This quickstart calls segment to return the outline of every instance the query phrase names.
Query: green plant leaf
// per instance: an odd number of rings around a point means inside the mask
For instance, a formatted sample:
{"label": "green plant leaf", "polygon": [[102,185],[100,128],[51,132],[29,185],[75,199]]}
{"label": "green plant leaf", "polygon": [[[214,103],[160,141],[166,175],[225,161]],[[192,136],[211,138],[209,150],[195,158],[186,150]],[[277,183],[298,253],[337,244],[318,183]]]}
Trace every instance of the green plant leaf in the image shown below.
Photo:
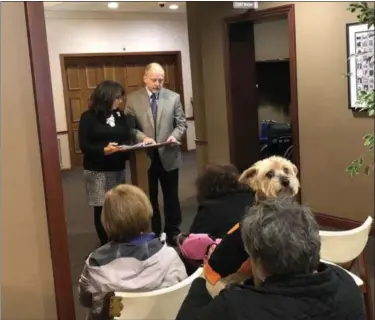
{"label": "green plant leaf", "polygon": [[368,145],[374,144],[374,135],[372,134],[368,134],[364,136],[363,139],[365,140],[364,145],[366,146],[370,146]]}
{"label": "green plant leaf", "polygon": [[[364,147],[366,152],[371,154],[372,162],[365,164],[363,157],[353,160],[350,165],[346,169],[347,173],[352,177],[359,174],[363,170],[364,174],[367,175],[374,171],[374,133],[368,133],[363,138]],[[347,10],[355,14],[359,23],[367,24],[370,29],[374,25],[375,19],[375,9],[369,7],[367,2],[356,2],[349,4]],[[375,90],[370,91],[362,91],[358,93],[357,100],[354,107],[359,111],[363,112],[367,112],[368,116],[373,117],[375,114]],[[373,66],[369,66],[370,62],[374,60],[374,55],[370,55],[363,61],[368,65],[369,69],[373,69]],[[365,53],[360,54],[355,54],[354,56],[364,55]],[[349,55],[348,59],[353,58],[353,55]]]}

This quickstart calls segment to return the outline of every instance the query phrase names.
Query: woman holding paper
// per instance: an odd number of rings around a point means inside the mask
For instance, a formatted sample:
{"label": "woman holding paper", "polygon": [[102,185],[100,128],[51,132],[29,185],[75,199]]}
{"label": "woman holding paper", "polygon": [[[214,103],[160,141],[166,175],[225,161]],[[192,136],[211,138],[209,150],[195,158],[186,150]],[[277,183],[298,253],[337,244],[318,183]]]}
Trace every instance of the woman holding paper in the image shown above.
{"label": "woman holding paper", "polygon": [[101,214],[105,193],[110,189],[125,182],[125,163],[127,156],[122,145],[129,145],[134,143],[135,139],[133,133],[135,123],[133,117],[124,113],[119,107],[125,95],[125,90],[118,82],[110,80],[105,80],[98,85],[90,97],[90,107],[81,115],[79,127],[79,142],[81,150],[84,155],[83,163],[85,184],[88,203],[94,209],[94,219],[96,231],[102,245],[108,241],[107,236],[101,222]]}

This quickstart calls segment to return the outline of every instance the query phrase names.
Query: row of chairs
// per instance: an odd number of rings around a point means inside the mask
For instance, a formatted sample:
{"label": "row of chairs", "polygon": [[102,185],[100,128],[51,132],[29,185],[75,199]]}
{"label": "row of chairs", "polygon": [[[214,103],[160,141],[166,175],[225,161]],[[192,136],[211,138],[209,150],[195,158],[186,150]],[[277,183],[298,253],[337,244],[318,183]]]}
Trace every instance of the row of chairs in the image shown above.
{"label": "row of chairs", "polygon": [[[352,277],[363,293],[368,320],[373,320],[373,309],[369,275],[366,269],[364,258],[364,250],[368,241],[370,231],[373,220],[372,217],[368,217],[364,224],[357,228],[346,231],[320,231],[321,241],[322,241],[321,258],[324,262],[338,265],[346,270]],[[105,311],[110,313],[110,319],[127,320],[158,320],[163,319],[168,320],[175,319],[179,309],[190,288],[192,282],[202,274],[202,267],[192,275],[180,283],[171,287],[146,293],[137,293],[115,292],[110,299],[109,308]],[[356,264],[359,270],[358,275],[352,272]]]}

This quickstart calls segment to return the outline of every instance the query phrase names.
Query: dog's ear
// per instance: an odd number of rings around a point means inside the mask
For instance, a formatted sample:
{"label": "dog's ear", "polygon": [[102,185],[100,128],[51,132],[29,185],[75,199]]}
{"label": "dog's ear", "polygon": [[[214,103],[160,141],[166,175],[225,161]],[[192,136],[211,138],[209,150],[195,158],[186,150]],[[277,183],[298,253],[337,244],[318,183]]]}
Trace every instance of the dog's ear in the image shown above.
{"label": "dog's ear", "polygon": [[298,168],[293,164],[292,165],[292,169],[295,176],[297,176],[298,172]]}
{"label": "dog's ear", "polygon": [[257,168],[253,167],[252,167],[250,168],[249,168],[242,173],[239,179],[239,182],[244,183],[245,183],[249,180],[250,180],[255,177],[258,171]]}

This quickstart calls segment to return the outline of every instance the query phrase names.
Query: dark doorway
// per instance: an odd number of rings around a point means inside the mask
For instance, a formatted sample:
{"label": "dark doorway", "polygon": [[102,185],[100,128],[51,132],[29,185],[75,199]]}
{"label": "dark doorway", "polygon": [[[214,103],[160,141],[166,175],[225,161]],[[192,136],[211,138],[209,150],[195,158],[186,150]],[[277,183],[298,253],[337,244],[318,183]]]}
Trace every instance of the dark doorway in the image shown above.
{"label": "dark doorway", "polygon": [[[273,84],[263,76],[275,71],[274,81],[280,81],[275,77],[282,77],[286,83],[280,90],[279,99],[288,100],[289,107],[288,111],[291,125],[290,133],[293,144],[293,152],[290,159],[300,168],[299,153],[299,136],[296,67],[295,36],[295,28],[294,5],[287,5],[263,10],[250,10],[244,14],[224,19],[224,49],[226,78],[228,126],[231,162],[237,166],[240,170],[244,170],[262,158],[258,112],[259,101],[267,92],[258,91],[257,84],[261,81],[266,91]],[[287,61],[267,61],[267,63],[257,63],[255,57],[254,22],[275,18],[286,18],[288,22],[289,52],[289,57]]]}

